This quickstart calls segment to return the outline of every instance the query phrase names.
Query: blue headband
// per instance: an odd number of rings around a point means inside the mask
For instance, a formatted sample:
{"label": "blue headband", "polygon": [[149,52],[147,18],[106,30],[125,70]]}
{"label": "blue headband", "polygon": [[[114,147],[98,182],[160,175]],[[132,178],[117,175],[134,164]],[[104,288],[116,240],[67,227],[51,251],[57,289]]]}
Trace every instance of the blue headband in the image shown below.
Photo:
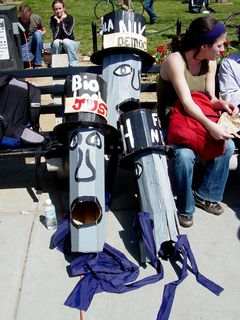
{"label": "blue headband", "polygon": [[214,42],[214,40],[215,40],[224,33],[226,32],[225,26],[220,22],[217,22],[213,28],[211,30],[204,33],[200,36],[201,42],[203,44],[210,44]]}

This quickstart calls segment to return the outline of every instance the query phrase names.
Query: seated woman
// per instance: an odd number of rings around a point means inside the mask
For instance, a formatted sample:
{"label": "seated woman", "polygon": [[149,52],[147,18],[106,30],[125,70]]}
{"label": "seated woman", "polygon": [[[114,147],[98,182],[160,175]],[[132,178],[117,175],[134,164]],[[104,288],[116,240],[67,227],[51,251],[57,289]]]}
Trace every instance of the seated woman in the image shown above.
{"label": "seated woman", "polygon": [[69,62],[70,66],[78,66],[79,62],[77,56],[78,44],[74,40],[74,36],[73,32],[74,28],[74,18],[70,14],[66,13],[65,8],[65,3],[61,0],[54,0],[52,4],[52,8],[55,14],[50,18],[50,28],[52,32],[53,39],[52,46],[52,54],[60,54],[64,50],[68,54]]}
{"label": "seated woman", "polygon": [[[180,225],[184,227],[190,227],[193,223],[193,215],[195,211],[195,205],[214,215],[219,215],[223,213],[223,208],[219,203],[222,199],[229,171],[229,161],[234,151],[233,135],[225,132],[220,126],[205,114],[197,100],[193,98],[193,91],[200,95],[207,104],[211,106],[210,111],[215,112],[224,110],[233,115],[238,112],[237,106],[226,101],[219,100],[215,95],[215,78],[217,66],[216,60],[223,48],[226,37],[225,26],[210,16],[204,16],[193,20],[185,35],[183,35],[173,43],[173,51],[163,62],[160,69],[160,75],[158,89],[158,97],[159,113],[162,113],[161,109],[169,94],[173,102],[173,96],[179,102],[175,114],[181,110],[182,116],[192,119],[204,133],[206,143],[210,142],[214,150],[215,146],[222,143],[222,151],[219,156],[209,159],[208,154],[212,152],[211,148],[205,150],[206,154],[206,159],[205,171],[201,178],[200,182],[193,192],[192,190],[193,172],[196,157],[199,156],[194,145],[190,146],[184,143],[175,143],[175,135],[181,135],[184,130],[182,128],[178,130],[182,124],[178,122],[173,123],[174,107],[171,111],[168,132],[168,143],[173,144],[174,154],[174,172],[176,185],[178,214]],[[199,141],[205,141],[199,135]],[[204,144],[200,147],[204,148]]]}

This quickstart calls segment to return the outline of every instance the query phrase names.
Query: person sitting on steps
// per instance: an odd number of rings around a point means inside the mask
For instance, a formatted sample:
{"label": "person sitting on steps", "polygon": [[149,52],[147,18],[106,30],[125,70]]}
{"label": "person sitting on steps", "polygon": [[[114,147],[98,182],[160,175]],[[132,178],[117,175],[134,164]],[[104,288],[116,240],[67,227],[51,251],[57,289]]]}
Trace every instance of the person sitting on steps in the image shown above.
{"label": "person sitting on steps", "polygon": [[42,58],[43,42],[43,38],[46,33],[46,29],[45,29],[43,20],[37,15],[32,13],[32,9],[27,5],[21,5],[19,8],[19,14],[18,21],[25,30],[19,28],[20,32],[21,45],[22,57],[24,64],[31,66],[32,63],[34,67],[42,67]]}
{"label": "person sitting on steps", "polygon": [[210,2],[207,0],[189,0],[188,2],[189,8],[189,12],[192,13],[201,13],[202,7],[205,6],[206,11],[203,11],[203,13],[215,13],[215,10],[210,7],[209,4]]}
{"label": "person sitting on steps", "polygon": [[60,0],[54,0],[52,4],[52,8],[55,14],[50,18],[50,28],[52,32],[53,39],[52,46],[52,54],[60,54],[63,50],[67,53],[69,61],[69,66],[78,66],[79,62],[77,56],[78,47],[79,47],[78,43],[74,41],[74,32],[73,34],[74,26],[74,18],[70,14],[66,13],[64,1]]}

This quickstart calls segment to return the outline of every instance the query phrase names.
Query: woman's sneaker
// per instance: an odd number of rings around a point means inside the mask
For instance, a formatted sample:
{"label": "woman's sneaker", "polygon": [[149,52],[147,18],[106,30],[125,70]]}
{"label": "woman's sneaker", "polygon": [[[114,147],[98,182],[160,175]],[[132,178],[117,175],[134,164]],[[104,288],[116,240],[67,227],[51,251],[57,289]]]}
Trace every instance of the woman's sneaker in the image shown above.
{"label": "woman's sneaker", "polygon": [[179,222],[180,226],[187,228],[187,227],[191,227],[193,224],[193,215],[185,215],[179,214],[178,217]]}
{"label": "woman's sneaker", "polygon": [[211,202],[203,199],[195,192],[194,191],[195,205],[198,207],[208,212],[209,213],[216,215],[221,215],[224,211],[220,204],[217,202]]}

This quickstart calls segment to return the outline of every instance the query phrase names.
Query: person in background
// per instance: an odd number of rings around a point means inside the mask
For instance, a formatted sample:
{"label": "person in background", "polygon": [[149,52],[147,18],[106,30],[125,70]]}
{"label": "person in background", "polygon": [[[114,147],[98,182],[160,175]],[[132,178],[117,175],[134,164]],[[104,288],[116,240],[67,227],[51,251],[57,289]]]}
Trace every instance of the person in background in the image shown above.
{"label": "person in background", "polygon": [[43,20],[38,15],[34,14],[29,6],[24,4],[19,7],[19,15],[18,20],[20,24],[21,24],[25,31],[22,30],[22,28],[19,28],[20,32],[21,44],[22,58],[24,63],[29,65],[33,64],[34,67],[42,67],[42,58],[43,42],[43,38],[46,33],[46,30],[44,26]]}
{"label": "person in background", "polygon": [[[220,97],[224,100],[230,101],[235,104],[240,108],[240,52],[235,52],[237,53],[232,54],[225,58],[223,60],[220,65],[219,70],[218,77],[219,83]],[[236,148],[240,149],[240,139],[235,139]],[[238,164],[237,171],[240,172],[240,157],[238,154]]]}
{"label": "person in background", "polygon": [[120,5],[122,9],[126,11],[128,11],[130,6],[129,5],[129,0],[118,0],[119,7]]}
{"label": "person in background", "polygon": [[219,81],[220,95],[223,100],[227,100],[232,102],[239,106],[240,104],[240,52],[237,52],[223,59],[223,60],[219,68],[219,72],[218,77]]}
{"label": "person in background", "polygon": [[[129,7],[130,7],[129,0],[118,0],[118,4],[121,8],[122,9],[125,11],[129,11],[130,10]],[[98,32],[102,37],[103,33],[103,17],[104,16],[100,17],[99,30]]]}
{"label": "person in background", "polygon": [[210,2],[211,1],[205,0],[190,0],[188,1],[189,9],[190,13],[201,13],[202,8],[204,6],[206,10],[205,9],[202,13],[215,13],[215,10],[213,9],[209,6]]}
{"label": "person in background", "polygon": [[145,0],[144,3],[144,8],[148,14],[150,18],[150,24],[154,24],[156,22],[157,16],[154,11],[153,4],[154,0]]}
{"label": "person in background", "polygon": [[50,28],[52,32],[53,41],[52,42],[52,54],[60,54],[64,50],[68,54],[69,64],[71,66],[78,66],[79,62],[77,56],[78,47],[79,47],[78,43],[74,41],[74,24],[75,22],[73,16],[66,12],[65,7],[64,1],[60,0],[54,0],[52,4],[52,8],[55,14],[50,18]]}
{"label": "person in background", "polygon": [[[215,95],[215,78],[217,67],[216,61],[224,47],[224,43],[226,40],[225,26],[211,16],[204,16],[193,20],[186,33],[175,40],[172,45],[172,51],[161,65],[158,87],[158,108],[163,108],[162,103],[164,99],[171,100],[173,105],[176,101],[180,103],[182,115],[187,116],[200,126],[209,136],[212,148],[219,143],[222,147],[220,155],[208,159],[209,154],[206,154],[206,162],[203,174],[197,186],[193,186],[193,178],[194,166],[196,159],[199,154],[194,151],[194,144],[191,148],[186,144],[173,142],[174,136],[178,134],[179,129],[173,127],[173,108],[171,112],[167,135],[168,143],[172,144],[174,152],[174,175],[176,184],[177,204],[179,222],[182,227],[190,227],[193,223],[193,216],[196,206],[214,215],[219,215],[223,213],[223,208],[219,203],[222,199],[229,172],[229,161],[234,152],[235,146],[233,141],[234,135],[227,133],[215,122],[206,115],[205,115],[197,101],[193,99],[193,91],[201,95],[205,102],[211,105],[210,109],[217,113],[223,110],[234,116],[238,111],[237,106],[229,102],[218,99]],[[207,140],[204,140],[202,147],[204,148]],[[206,152],[213,152],[207,148]]]}

